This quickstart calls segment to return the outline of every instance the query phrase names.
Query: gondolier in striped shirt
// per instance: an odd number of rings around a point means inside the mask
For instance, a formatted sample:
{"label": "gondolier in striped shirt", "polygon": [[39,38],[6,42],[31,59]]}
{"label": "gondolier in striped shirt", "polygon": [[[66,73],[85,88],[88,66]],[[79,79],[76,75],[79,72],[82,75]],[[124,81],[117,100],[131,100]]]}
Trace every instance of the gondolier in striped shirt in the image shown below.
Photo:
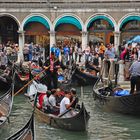
{"label": "gondolier in striped shirt", "polygon": [[[57,80],[58,75],[57,71],[60,66],[59,60],[56,61],[56,58],[54,52],[53,53],[52,51],[50,56],[44,64],[44,68],[46,69],[47,79],[46,77],[47,85],[48,89],[50,90],[54,88],[55,89],[57,89],[57,85],[58,79]],[[48,68],[49,66],[49,70]]]}
{"label": "gondolier in striped shirt", "polygon": [[139,56],[138,60],[133,63],[130,68],[129,71],[131,75],[130,82],[131,80],[131,89],[130,93],[133,94],[134,94],[135,87],[136,85],[136,92],[140,92],[140,58]]}

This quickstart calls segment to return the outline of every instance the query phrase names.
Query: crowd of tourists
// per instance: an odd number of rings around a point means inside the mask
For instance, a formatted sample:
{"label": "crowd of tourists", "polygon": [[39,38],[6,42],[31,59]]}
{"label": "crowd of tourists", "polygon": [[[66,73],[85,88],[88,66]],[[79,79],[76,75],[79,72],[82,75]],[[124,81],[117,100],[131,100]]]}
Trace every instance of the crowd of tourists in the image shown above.
{"label": "crowd of tourists", "polygon": [[5,69],[8,63],[8,59],[13,57],[14,59],[15,57],[15,61],[17,59],[17,55],[18,51],[19,47],[18,49],[18,44],[13,43],[9,42],[5,45],[4,44],[0,44],[0,67],[3,69]]}

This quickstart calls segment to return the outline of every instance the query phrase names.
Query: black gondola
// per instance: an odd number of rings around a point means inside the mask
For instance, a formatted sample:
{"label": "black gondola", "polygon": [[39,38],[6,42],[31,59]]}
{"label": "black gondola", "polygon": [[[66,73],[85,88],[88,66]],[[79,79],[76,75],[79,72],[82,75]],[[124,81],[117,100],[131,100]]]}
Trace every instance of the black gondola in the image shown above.
{"label": "black gondola", "polygon": [[76,81],[78,84],[83,85],[90,85],[94,86],[96,82],[99,78],[99,77],[95,75],[88,72],[81,71],[79,68],[76,68],[75,72],[73,76],[73,81]]}
{"label": "black gondola", "polygon": [[135,93],[137,94],[132,94],[128,93],[127,95],[119,96],[114,95],[115,91],[115,89],[119,90],[123,90],[120,88],[121,89],[117,88],[111,89],[110,87],[106,87],[96,88],[94,86],[93,93],[94,97],[97,101],[98,99],[97,105],[103,109],[105,111],[111,112],[115,112],[119,113],[132,115],[136,116],[140,116],[140,92]]}
{"label": "black gondola", "polygon": [[[76,131],[85,131],[88,123],[89,118],[90,118],[89,114],[86,110],[84,105],[82,102],[82,105],[80,109],[76,110],[77,113],[73,116],[69,118],[65,118],[51,114],[45,113],[41,110],[39,110],[36,106],[35,109],[35,113],[38,119],[42,121],[43,122],[47,123],[49,125],[54,127],[63,129],[67,130]],[[41,80],[40,81],[42,84]],[[33,103],[32,104],[33,106]]]}
{"label": "black gondola", "polygon": [[101,71],[100,70],[100,68],[93,65],[89,63],[87,63],[86,66],[86,68],[93,70],[95,70],[97,72]]}
{"label": "black gondola", "polygon": [[15,75],[15,91],[16,91],[23,87],[29,80],[29,74],[22,75],[16,72]]}
{"label": "black gondola", "polygon": [[32,114],[30,119],[24,127],[14,134],[5,140],[35,140],[34,127],[34,113]]}
{"label": "black gondola", "polygon": [[8,89],[10,84],[12,84],[8,81],[7,80],[7,79],[2,76],[0,76],[0,89],[4,89],[4,90]]}
{"label": "black gondola", "polygon": [[0,89],[6,90],[9,89],[10,86],[12,82],[12,78],[9,74],[9,76],[6,76],[4,73],[5,71],[1,69],[0,70]]}
{"label": "black gondola", "polygon": [[35,108],[35,113],[37,117],[40,121],[45,123],[53,127],[58,128],[59,128],[72,131],[85,131],[87,127],[88,121],[90,117],[88,112],[86,110],[83,103],[82,102],[82,106],[81,108],[76,115],[70,118],[65,118],[58,116],[50,114],[45,113],[37,108]]}
{"label": "black gondola", "polygon": [[10,86],[10,88],[4,95],[0,97],[0,126],[2,126],[7,120],[8,119],[11,112],[13,101],[12,89]]}

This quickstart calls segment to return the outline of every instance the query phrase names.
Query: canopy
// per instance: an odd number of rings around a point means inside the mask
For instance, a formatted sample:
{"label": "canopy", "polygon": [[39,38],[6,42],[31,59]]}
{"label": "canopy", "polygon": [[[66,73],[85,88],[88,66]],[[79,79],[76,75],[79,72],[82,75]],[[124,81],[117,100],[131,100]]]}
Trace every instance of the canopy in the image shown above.
{"label": "canopy", "polygon": [[124,24],[130,21],[134,21],[135,20],[140,21],[140,16],[130,16],[126,18],[125,18],[122,22],[120,26],[120,30]]}
{"label": "canopy", "polygon": [[75,26],[80,30],[82,30],[82,28],[81,24],[78,19],[77,19],[74,17],[69,16],[65,16],[65,17],[60,18],[57,22],[55,26],[55,28],[61,24],[71,24]]}
{"label": "canopy", "polygon": [[114,29],[114,25],[112,21],[112,20],[105,16],[95,16],[97,17],[93,17],[89,22],[87,26],[87,28],[89,28],[91,23],[97,20],[101,20],[99,19],[107,21]]}
{"label": "canopy", "polygon": [[24,27],[29,23],[32,22],[38,22],[42,24],[48,29],[50,29],[50,27],[47,20],[42,17],[38,16],[34,16],[30,18],[25,22]]}
{"label": "canopy", "polygon": [[132,43],[140,43],[140,35],[135,36],[133,39],[132,39],[127,42],[127,44]]}

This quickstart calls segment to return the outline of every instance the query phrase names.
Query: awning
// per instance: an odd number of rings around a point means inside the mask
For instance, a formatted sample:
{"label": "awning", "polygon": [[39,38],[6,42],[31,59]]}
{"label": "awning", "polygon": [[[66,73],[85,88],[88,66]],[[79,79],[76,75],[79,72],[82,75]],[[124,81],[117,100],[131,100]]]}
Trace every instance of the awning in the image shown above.
{"label": "awning", "polygon": [[64,16],[66,17],[63,17],[57,21],[56,25],[55,26],[55,30],[56,28],[56,27],[60,25],[61,24],[71,24],[75,26],[80,30],[82,30],[82,28],[81,24],[78,19],[77,19],[74,17],[68,16]]}
{"label": "awning", "polygon": [[114,25],[112,21],[112,20],[107,17],[103,15],[101,16],[97,16],[92,18],[89,22],[87,26],[87,29],[90,27],[91,23],[97,20],[103,20],[108,21],[108,22],[114,29]]}
{"label": "awning", "polygon": [[24,27],[29,23],[34,22],[38,22],[42,24],[48,29],[50,29],[50,27],[46,19],[43,18],[39,16],[34,16],[30,18],[25,22]]}
{"label": "awning", "polygon": [[133,21],[136,20],[140,21],[140,16],[130,16],[126,18],[122,21],[122,22],[120,26],[120,30],[121,29],[123,25],[129,21]]}

